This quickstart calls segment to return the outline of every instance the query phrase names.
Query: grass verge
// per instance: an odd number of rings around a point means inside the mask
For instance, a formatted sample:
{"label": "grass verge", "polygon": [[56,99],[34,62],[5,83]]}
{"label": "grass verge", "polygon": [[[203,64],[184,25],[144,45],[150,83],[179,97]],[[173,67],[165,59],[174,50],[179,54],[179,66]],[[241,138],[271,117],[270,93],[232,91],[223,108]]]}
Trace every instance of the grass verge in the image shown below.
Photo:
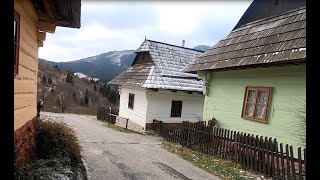
{"label": "grass verge", "polygon": [[109,128],[113,129],[120,132],[130,133],[143,134],[141,133],[133,130],[127,129],[126,129],[122,127],[112,124],[107,123],[106,125],[103,125]]}
{"label": "grass verge", "polygon": [[242,170],[239,164],[234,163],[234,162],[210,155],[206,155],[196,151],[191,150],[187,148],[182,147],[181,145],[168,142],[163,142],[164,147],[163,148],[170,152],[178,155],[182,158],[190,162],[200,168],[210,173],[219,177],[224,180],[245,180],[250,179],[255,180],[259,176],[251,172]]}

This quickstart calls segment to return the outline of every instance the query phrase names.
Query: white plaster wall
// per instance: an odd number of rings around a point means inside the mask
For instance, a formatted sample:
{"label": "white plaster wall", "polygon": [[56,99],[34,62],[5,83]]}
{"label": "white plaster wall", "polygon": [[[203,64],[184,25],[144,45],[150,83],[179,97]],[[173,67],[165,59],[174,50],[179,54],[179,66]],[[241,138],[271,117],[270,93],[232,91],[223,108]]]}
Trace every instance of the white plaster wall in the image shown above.
{"label": "white plaster wall", "polygon": [[[143,88],[122,87],[121,86],[120,95],[119,114],[120,117],[127,118],[131,121],[145,128],[146,119],[147,107],[148,103],[146,97],[146,92],[144,88]],[[133,109],[128,108],[129,93],[135,94],[134,101]]]}
{"label": "white plaster wall", "polygon": [[[179,123],[183,121],[189,121],[193,122],[197,121],[202,120],[203,113],[204,95],[196,93],[190,94],[183,92],[171,92],[168,90],[159,90],[158,92],[150,91],[152,93],[147,95],[148,102],[147,117],[147,123],[152,123],[154,119],[160,120],[167,123]],[[171,113],[171,108],[172,100],[182,100],[182,113],[181,117],[170,117]]]}

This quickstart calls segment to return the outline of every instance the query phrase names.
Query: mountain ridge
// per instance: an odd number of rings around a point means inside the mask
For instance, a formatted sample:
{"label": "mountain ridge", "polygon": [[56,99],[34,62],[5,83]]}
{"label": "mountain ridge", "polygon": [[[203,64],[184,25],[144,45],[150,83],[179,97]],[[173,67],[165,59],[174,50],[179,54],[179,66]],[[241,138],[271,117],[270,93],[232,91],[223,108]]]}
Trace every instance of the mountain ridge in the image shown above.
{"label": "mountain ridge", "polygon": [[[110,51],[106,53],[102,53],[97,55],[76,60],[65,62],[55,62],[39,58],[39,64],[47,64],[51,66],[55,66],[57,65],[60,69],[76,73],[78,72],[94,78],[98,78],[102,82],[106,83],[108,82],[121,73],[129,67],[130,67],[136,55],[134,50],[122,50],[120,51]],[[195,49],[205,51],[211,47],[209,46],[203,45],[199,45],[192,48]]]}

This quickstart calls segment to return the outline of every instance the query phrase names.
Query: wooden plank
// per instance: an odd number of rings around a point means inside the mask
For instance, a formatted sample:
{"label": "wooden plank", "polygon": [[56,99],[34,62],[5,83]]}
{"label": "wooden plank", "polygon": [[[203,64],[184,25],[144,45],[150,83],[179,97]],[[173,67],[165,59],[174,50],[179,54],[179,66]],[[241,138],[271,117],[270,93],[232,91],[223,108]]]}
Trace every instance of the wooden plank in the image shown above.
{"label": "wooden plank", "polygon": [[249,162],[250,166],[249,168],[250,170],[254,170],[253,163],[254,149],[253,151],[254,147],[253,144],[254,140],[253,142],[254,137],[253,133],[249,138]]}
{"label": "wooden plank", "polygon": [[56,25],[55,24],[39,21],[37,23],[37,27],[40,31],[44,31],[50,33],[54,33],[56,28]]}
{"label": "wooden plank", "polygon": [[232,141],[232,146],[231,144],[232,151],[232,155],[231,159],[235,162],[236,162],[236,150],[235,152],[236,144],[236,136],[237,132],[235,131],[231,134],[233,134]]}
{"label": "wooden plank", "polygon": [[227,129],[222,129],[222,133],[220,139],[221,144],[220,142],[221,145],[220,146],[220,157],[223,157],[224,149],[224,141],[226,130]]}
{"label": "wooden plank", "polygon": [[282,172],[281,175],[282,179],[285,179],[286,177],[285,171],[284,156],[283,145],[284,144],[280,143],[280,148],[281,162],[281,168]]}
{"label": "wooden plank", "polygon": [[37,40],[40,41],[45,41],[46,39],[46,32],[39,32],[38,30],[37,35]]}
{"label": "wooden plank", "polygon": [[271,156],[271,174],[270,174],[272,177],[275,176],[275,169],[274,156],[275,146],[274,146],[276,142],[276,140],[275,138],[273,142],[271,136],[269,139],[270,146]]}
{"label": "wooden plank", "polygon": [[44,6],[47,12],[48,17],[49,19],[47,20],[54,21],[56,20],[54,11],[53,7],[55,7],[50,3],[53,1],[43,0],[42,1]]}
{"label": "wooden plank", "polygon": [[24,93],[36,93],[37,91],[37,85],[35,80],[24,80],[14,79],[14,92],[15,94]]}
{"label": "wooden plank", "polygon": [[37,41],[38,45],[38,47],[43,47],[44,44],[43,41]]}
{"label": "wooden plank", "polygon": [[27,20],[30,24],[37,19],[37,12],[34,11],[36,10],[27,11],[25,7],[23,6],[34,6],[30,3],[32,2],[29,2],[26,4],[27,1],[15,1],[14,4],[14,10],[15,10],[19,13],[20,17],[20,24],[22,19],[23,19]]}
{"label": "wooden plank", "polygon": [[257,134],[256,137],[253,137],[253,162],[254,168],[253,166],[254,171],[259,172],[258,165],[258,143],[259,137]]}
{"label": "wooden plank", "polygon": [[220,136],[221,132],[221,129],[219,128],[217,128],[217,133],[215,137],[216,137],[215,146],[215,155],[218,155],[219,141]]}
{"label": "wooden plank", "polygon": [[213,147],[212,148],[214,149],[212,149],[214,156],[216,154],[216,150],[217,140],[218,129],[215,127],[214,126],[213,137]]}
{"label": "wooden plank", "polygon": [[36,106],[29,106],[15,110],[14,111],[14,130],[18,129],[19,128],[25,124],[28,121],[32,119],[36,116]]}
{"label": "wooden plank", "polygon": [[206,150],[208,154],[210,154],[210,150],[211,140],[210,129],[208,129],[207,134]]}
{"label": "wooden plank", "polygon": [[228,150],[227,159],[231,160],[232,152],[232,147],[230,146],[232,146],[231,142],[232,144],[232,137],[233,131],[230,131],[230,133],[228,129],[228,135],[229,133],[228,142]]}
{"label": "wooden plank", "polygon": [[289,154],[290,156],[289,151],[289,146],[287,143],[285,147],[286,149],[286,160],[287,164],[286,162],[287,167],[286,165],[287,169],[286,167],[287,175],[287,179],[290,179],[288,180],[292,179],[290,173],[290,163]]}
{"label": "wooden plank", "polygon": [[265,176],[266,174],[266,169],[265,154],[266,156],[265,142],[263,141],[263,137],[261,136],[260,138],[261,142],[262,156],[262,170],[263,170],[262,172]]}
{"label": "wooden plank", "polygon": [[37,78],[37,74],[36,76],[37,73],[25,66],[20,63],[19,64],[19,70],[18,74],[16,78],[35,80],[36,82]]}
{"label": "wooden plank", "polygon": [[228,129],[226,134],[225,145],[224,157],[225,159],[229,159],[229,154],[230,150],[229,146],[230,147],[229,145],[231,140],[230,139],[230,130]]}
{"label": "wooden plank", "polygon": [[218,146],[217,152],[218,154],[217,155],[221,157],[221,152],[222,142],[223,130],[225,129],[220,128],[218,140],[218,144],[217,148]]}
{"label": "wooden plank", "polygon": [[28,47],[28,51],[32,51],[34,55],[34,51],[38,52],[37,51],[38,49],[37,42],[37,38],[36,33],[37,31],[35,27],[32,30],[34,30],[34,32],[32,33],[28,33],[29,30],[24,28],[22,24],[21,23],[20,35],[20,39],[19,44],[20,42],[20,47],[27,49]]}
{"label": "wooden plank", "polygon": [[294,147],[290,146],[290,156],[291,166],[292,172],[291,170],[292,174],[292,179],[296,180],[294,179],[296,179],[295,171],[294,156],[293,152],[293,148]]}
{"label": "wooden plank", "polygon": [[246,168],[245,169],[249,170],[250,165],[249,164],[249,154],[250,156],[249,151],[249,140],[250,134],[248,134],[244,137],[245,139],[245,166]]}
{"label": "wooden plank", "polygon": [[17,109],[28,106],[36,106],[37,104],[37,98],[36,93],[29,93],[27,94],[14,94],[14,109]]}
{"label": "wooden plank", "polygon": [[214,137],[215,139],[214,135],[215,131],[213,129],[213,133],[211,133],[210,137],[211,135],[210,139],[211,137],[210,146],[210,154],[213,155],[214,155]]}
{"label": "wooden plank", "polygon": [[[33,57],[28,55],[23,52],[25,51],[20,48],[19,55],[19,65],[22,65],[30,69],[31,70],[36,72],[38,69],[38,60]],[[35,51],[36,54],[35,55],[37,56],[37,51]]]}
{"label": "wooden plank", "polygon": [[243,139],[244,136],[242,132],[240,134],[240,152],[239,150],[240,154],[239,152],[240,156],[240,163],[242,168],[244,165],[243,161],[244,163],[244,155],[243,157],[244,153],[243,154],[244,145],[243,147],[244,141],[243,143],[244,137]]}
{"label": "wooden plank", "polygon": [[203,146],[204,148],[203,144],[204,136],[204,132],[202,131],[200,131],[200,149],[202,153],[204,153]]}
{"label": "wooden plank", "polygon": [[279,165],[279,161],[280,159],[278,149],[278,144],[276,140],[274,144],[275,148],[276,162],[276,178],[280,179],[281,178],[280,174],[280,170],[281,170]]}
{"label": "wooden plank", "polygon": [[238,131],[235,138],[236,139],[235,148],[235,162],[238,163],[240,162],[239,152],[240,146],[240,135]]}
{"label": "wooden plank", "polygon": [[298,150],[298,163],[299,169],[298,173],[299,171],[298,175],[298,179],[300,180],[304,179],[302,177],[302,161],[301,157],[302,159],[301,152],[301,147],[299,147]]}
{"label": "wooden plank", "polygon": [[257,135],[258,150],[258,172],[261,173],[262,173],[262,158],[261,145],[262,141],[261,143],[261,137],[260,140],[258,136]]}
{"label": "wooden plank", "polygon": [[266,171],[268,176],[270,176],[270,151],[269,142],[267,137],[265,137],[265,141],[266,153],[266,170],[268,171]]}

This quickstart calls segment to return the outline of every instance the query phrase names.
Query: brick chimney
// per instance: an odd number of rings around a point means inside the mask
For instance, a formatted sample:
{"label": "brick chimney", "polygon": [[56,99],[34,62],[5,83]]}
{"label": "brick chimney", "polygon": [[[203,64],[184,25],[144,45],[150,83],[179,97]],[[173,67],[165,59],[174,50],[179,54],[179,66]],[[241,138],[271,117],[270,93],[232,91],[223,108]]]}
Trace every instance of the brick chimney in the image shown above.
{"label": "brick chimney", "polygon": [[186,46],[185,45],[185,40],[182,40],[182,47]]}

